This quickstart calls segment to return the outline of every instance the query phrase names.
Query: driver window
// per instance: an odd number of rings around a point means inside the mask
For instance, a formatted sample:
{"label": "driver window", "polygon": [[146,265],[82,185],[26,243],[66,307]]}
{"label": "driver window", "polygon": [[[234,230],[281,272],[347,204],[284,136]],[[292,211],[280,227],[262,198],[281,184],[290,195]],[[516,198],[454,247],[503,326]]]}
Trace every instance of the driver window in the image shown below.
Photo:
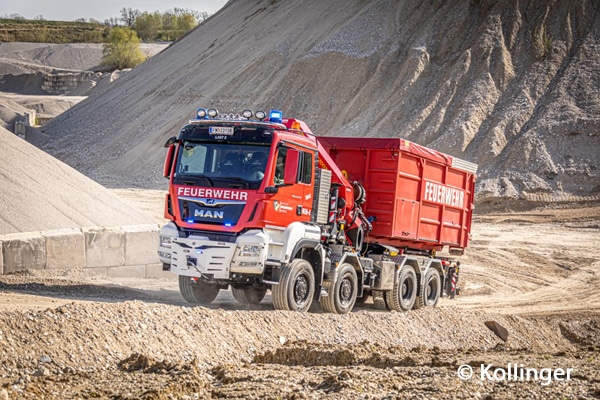
{"label": "driver window", "polygon": [[274,184],[279,185],[283,184],[284,178],[285,162],[288,148],[283,146],[279,148],[276,161],[276,165],[274,179]]}

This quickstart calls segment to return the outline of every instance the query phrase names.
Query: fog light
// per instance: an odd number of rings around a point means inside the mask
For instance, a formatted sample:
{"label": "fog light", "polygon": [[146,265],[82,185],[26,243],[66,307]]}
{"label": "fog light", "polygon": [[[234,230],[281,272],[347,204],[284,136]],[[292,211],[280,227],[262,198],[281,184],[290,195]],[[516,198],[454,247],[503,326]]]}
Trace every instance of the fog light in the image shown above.
{"label": "fog light", "polygon": [[159,236],[160,240],[160,246],[163,247],[170,248],[172,243],[172,237],[170,236],[161,236],[163,235]]}

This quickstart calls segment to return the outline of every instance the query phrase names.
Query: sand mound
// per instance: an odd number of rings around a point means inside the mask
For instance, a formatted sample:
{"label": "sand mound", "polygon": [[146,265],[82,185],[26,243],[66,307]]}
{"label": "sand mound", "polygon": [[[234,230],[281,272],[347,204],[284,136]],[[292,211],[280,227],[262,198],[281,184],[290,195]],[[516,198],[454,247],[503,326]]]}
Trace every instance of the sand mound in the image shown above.
{"label": "sand mound", "polygon": [[[90,43],[49,44],[45,43],[18,43],[0,43],[0,75],[9,74],[25,73],[35,72],[39,69],[49,73],[53,70],[76,71],[98,70],[101,62],[103,45]],[[151,57],[163,50],[168,45],[164,44],[141,44],[140,48],[146,56]]]}
{"label": "sand mound", "polygon": [[134,206],[65,164],[57,160],[4,129],[0,127],[0,188],[0,204],[2,208],[0,215],[0,234],[76,227],[99,226],[113,226],[152,223],[156,222],[152,217],[138,210]]}
{"label": "sand mound", "polygon": [[164,152],[159,146],[192,116],[196,106],[213,106],[225,111],[247,108],[280,108],[288,115],[306,120],[315,132],[331,135],[400,136],[480,164],[480,179],[477,188],[477,201],[493,203],[504,199],[535,202],[586,200],[599,200],[600,124],[600,18],[598,2],[443,2],[415,4],[409,1],[316,1],[274,4],[266,0],[253,3],[233,1],[180,41],[137,68],[116,85],[68,111],[47,127],[53,139],[41,147],[101,182],[112,186],[135,181],[154,189],[164,183],[160,175]]}
{"label": "sand mound", "polygon": [[14,123],[23,119],[23,117],[28,110],[23,106],[9,99],[4,98],[0,98],[0,126],[7,130],[14,131]]}

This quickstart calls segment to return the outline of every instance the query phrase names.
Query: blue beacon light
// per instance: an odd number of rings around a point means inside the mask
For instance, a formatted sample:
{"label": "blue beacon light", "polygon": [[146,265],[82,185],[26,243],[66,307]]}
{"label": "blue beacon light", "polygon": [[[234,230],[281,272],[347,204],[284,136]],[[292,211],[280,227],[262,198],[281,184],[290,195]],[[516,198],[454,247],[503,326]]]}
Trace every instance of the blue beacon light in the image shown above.
{"label": "blue beacon light", "polygon": [[282,116],[282,111],[276,110],[271,110],[270,112],[269,121],[271,122],[278,123],[282,123],[283,115]]}

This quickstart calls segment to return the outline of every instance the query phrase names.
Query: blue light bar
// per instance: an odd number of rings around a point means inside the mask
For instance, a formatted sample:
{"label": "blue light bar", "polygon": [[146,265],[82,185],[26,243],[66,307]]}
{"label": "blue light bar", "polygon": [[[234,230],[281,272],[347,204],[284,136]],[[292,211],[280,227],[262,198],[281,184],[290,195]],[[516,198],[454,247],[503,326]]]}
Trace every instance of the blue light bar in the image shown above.
{"label": "blue light bar", "polygon": [[282,111],[276,110],[271,110],[270,113],[269,121],[272,122],[278,123],[282,123],[283,115],[282,116]]}
{"label": "blue light bar", "polygon": [[193,219],[189,219],[185,221],[190,224],[194,223],[194,220]]}

